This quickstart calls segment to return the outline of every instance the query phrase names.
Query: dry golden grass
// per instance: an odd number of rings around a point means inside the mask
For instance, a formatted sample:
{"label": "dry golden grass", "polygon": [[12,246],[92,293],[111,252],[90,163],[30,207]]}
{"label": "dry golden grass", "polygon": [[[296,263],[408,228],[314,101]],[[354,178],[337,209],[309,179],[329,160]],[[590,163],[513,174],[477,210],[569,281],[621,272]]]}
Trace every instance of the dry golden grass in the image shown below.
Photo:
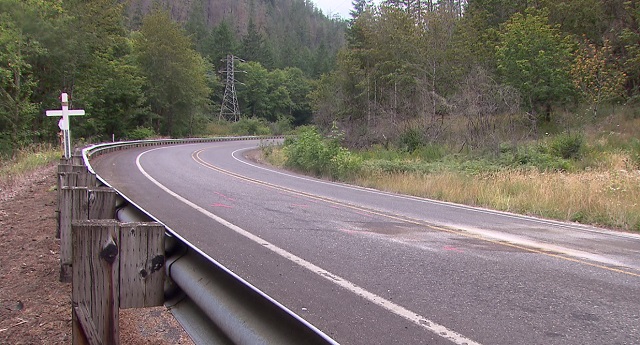
{"label": "dry golden grass", "polygon": [[529,171],[509,171],[474,176],[453,172],[444,172],[427,175],[401,174],[390,174],[362,177],[355,183],[378,189],[511,212],[561,220],[573,221],[628,230],[640,230],[640,171],[619,170],[588,171],[568,174],[560,172],[544,173],[533,170]]}
{"label": "dry golden grass", "polygon": [[0,186],[7,184],[39,168],[50,164],[60,159],[62,155],[59,148],[53,147],[50,145],[38,145],[25,148],[21,150],[11,159],[3,161],[0,157]]}

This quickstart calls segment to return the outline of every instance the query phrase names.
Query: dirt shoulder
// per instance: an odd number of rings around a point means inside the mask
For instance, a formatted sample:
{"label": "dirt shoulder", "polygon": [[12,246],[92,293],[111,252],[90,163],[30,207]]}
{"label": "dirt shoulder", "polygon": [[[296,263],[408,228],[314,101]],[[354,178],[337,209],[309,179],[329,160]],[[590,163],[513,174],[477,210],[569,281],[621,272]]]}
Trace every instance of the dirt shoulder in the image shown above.
{"label": "dirt shoulder", "polygon": [[[59,283],[59,240],[55,238],[56,221],[55,217],[56,201],[56,166],[51,166],[36,172],[18,182],[0,189],[0,344],[71,344],[71,284]],[[120,338],[122,344],[193,344],[189,338],[169,312],[163,307],[156,308],[121,310],[120,315]]]}

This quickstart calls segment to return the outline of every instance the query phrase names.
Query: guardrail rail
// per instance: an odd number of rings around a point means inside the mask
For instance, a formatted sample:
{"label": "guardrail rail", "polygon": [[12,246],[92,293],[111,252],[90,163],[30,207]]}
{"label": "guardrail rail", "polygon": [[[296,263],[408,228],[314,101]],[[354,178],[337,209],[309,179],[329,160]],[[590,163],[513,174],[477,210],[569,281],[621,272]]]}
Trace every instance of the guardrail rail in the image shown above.
{"label": "guardrail rail", "polygon": [[[134,203],[131,198],[114,188],[94,171],[90,163],[91,158],[115,151],[138,147],[200,143],[239,140],[274,140],[282,137],[226,137],[211,138],[147,140],[109,143],[89,146],[76,153],[70,160],[60,163],[58,177],[58,206],[59,232],[61,239],[61,280],[68,280],[73,275],[74,344],[118,344],[117,309],[121,307],[141,307],[157,305],[159,300],[169,309],[196,344],[337,344],[337,342],[303,319],[229,270],[180,236],[176,229],[170,229],[156,217]],[[87,291],[86,295],[107,294],[106,301],[84,301],[75,295],[89,289],[88,284],[100,286],[102,293]],[[104,271],[105,280],[96,285],[96,271]],[[157,296],[157,280],[161,281],[162,298]],[[91,245],[85,237],[96,238],[97,244]],[[141,248],[125,249],[145,241]],[[159,228],[160,235],[156,240],[153,234]],[[84,247],[96,247],[94,254]],[[85,258],[89,263],[76,261]],[[93,269],[85,265],[96,265]]]}

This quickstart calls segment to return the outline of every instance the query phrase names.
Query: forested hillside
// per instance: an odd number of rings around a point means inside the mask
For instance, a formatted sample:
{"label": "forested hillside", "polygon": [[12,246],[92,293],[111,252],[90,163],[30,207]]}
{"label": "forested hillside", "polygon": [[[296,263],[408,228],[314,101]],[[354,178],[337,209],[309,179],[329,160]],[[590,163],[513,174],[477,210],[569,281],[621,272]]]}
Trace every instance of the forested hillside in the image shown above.
{"label": "forested hillside", "polygon": [[344,43],[345,21],[327,18],[309,2],[303,0],[253,1],[222,0],[218,1],[24,0],[0,0],[0,156],[6,158],[22,147],[39,143],[57,143],[57,119],[44,117],[45,109],[60,109],[59,95],[63,92],[69,93],[72,108],[83,108],[87,116],[72,118],[72,138],[77,141],[95,141],[143,138],[154,135],[182,137],[207,134],[207,125],[218,119],[224,86],[221,60],[231,53],[246,61],[238,64],[238,97],[243,114],[280,122],[283,128],[292,123],[304,123],[311,118],[311,110],[307,96],[314,78],[332,69],[337,51]]}
{"label": "forested hillside", "polygon": [[347,32],[348,46],[339,56],[336,70],[323,78],[314,95],[315,119],[320,126],[328,130],[337,126],[346,132],[351,145],[387,144],[404,140],[419,142],[446,142],[461,148],[498,148],[503,143],[537,138],[541,129],[555,122],[554,113],[571,113],[572,122],[562,124],[555,130],[580,130],[580,124],[590,123],[602,113],[602,109],[614,105],[636,105],[640,84],[640,6],[637,1],[613,0],[384,0],[378,7],[365,0],[355,0],[354,18]]}
{"label": "forested hillside", "polygon": [[[591,123],[613,106],[635,109],[640,85],[640,7],[635,1],[615,0],[385,0],[375,6],[367,0],[353,0],[353,18],[347,21],[327,18],[307,0],[0,0],[0,155],[7,156],[27,144],[57,141],[57,119],[44,117],[44,110],[59,108],[59,93],[68,92],[72,108],[84,108],[88,116],[72,118],[73,138],[94,141],[154,136],[189,136],[218,134],[220,106],[224,90],[223,59],[231,53],[239,58],[235,75],[240,112],[247,132],[281,131],[312,121],[325,130],[340,130],[346,143],[355,146],[383,145],[410,146],[441,142],[459,149],[499,149],[503,143],[533,140],[550,131],[580,130],[580,124]],[[569,114],[559,122],[557,114]]]}
{"label": "forested hillside", "polygon": [[298,67],[309,76],[317,77],[331,69],[337,52],[344,44],[344,30],[347,24],[341,20],[332,20],[323,15],[310,1],[300,0],[170,0],[128,0],[127,11],[131,26],[137,29],[145,15],[158,8],[167,9],[174,20],[185,24],[187,30],[192,36],[198,51],[213,62],[217,63],[229,53],[233,54],[244,60],[258,62],[268,69],[292,67]]}

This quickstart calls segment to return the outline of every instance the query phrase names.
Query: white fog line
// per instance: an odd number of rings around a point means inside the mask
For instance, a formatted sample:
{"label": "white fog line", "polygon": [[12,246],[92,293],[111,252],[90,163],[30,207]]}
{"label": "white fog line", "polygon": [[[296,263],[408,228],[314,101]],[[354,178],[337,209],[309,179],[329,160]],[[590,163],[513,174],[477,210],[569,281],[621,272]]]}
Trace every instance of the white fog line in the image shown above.
{"label": "white fog line", "polygon": [[136,160],[136,164],[139,170],[145,177],[164,191],[190,207],[196,210],[211,219],[258,244],[287,259],[305,268],[323,278],[383,308],[396,315],[400,316],[409,321],[439,336],[459,345],[480,345],[480,344],[460,334],[430,320],[405,308],[371,292],[351,282],[291,253],[237,226],[197,205],[176,193],[156,180],[145,171],[140,163],[140,159],[145,153],[153,151],[158,149],[156,149],[144,152],[137,156]]}

